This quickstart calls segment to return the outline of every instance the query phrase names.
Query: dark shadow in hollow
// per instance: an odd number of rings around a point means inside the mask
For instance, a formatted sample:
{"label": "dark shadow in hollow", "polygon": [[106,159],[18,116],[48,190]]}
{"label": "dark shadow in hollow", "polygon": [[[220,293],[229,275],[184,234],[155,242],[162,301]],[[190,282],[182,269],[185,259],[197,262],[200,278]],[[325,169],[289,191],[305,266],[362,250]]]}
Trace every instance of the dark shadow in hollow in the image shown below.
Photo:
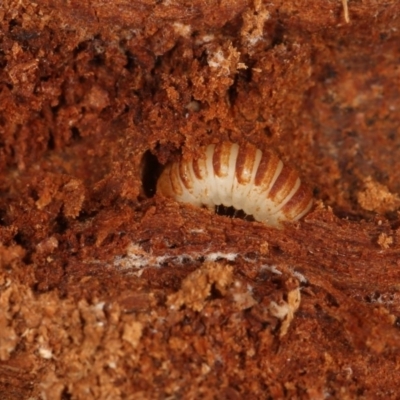
{"label": "dark shadow in hollow", "polygon": [[142,158],[142,184],[143,190],[146,196],[150,198],[154,196],[156,191],[157,182],[163,168],[159,162],[156,156],[152,154],[150,150],[147,150],[144,154]]}

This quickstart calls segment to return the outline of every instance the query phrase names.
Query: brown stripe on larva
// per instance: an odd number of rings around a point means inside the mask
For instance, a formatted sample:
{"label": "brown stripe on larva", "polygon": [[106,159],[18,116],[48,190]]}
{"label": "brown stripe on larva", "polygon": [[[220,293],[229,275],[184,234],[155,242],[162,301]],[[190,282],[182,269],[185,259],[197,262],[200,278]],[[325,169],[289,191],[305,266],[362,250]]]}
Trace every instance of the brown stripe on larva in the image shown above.
{"label": "brown stripe on larva", "polygon": [[254,182],[256,186],[262,186],[266,189],[269,187],[279,165],[280,161],[279,157],[275,154],[269,151],[265,151],[262,153],[262,157],[256,173]]}
{"label": "brown stripe on larva", "polygon": [[277,204],[279,204],[284,200],[285,200],[290,193],[293,189],[298,179],[298,174],[291,168],[285,165],[284,165],[281,172],[276,180],[273,185],[267,197],[269,198]]}
{"label": "brown stripe on larva", "polygon": [[170,177],[171,187],[173,191],[176,195],[181,196],[183,192],[181,184],[181,181],[179,171],[179,163],[173,163],[170,167],[169,175]]}
{"label": "brown stripe on larva", "polygon": [[302,183],[296,192],[289,201],[289,202],[285,204],[281,211],[287,218],[288,220],[292,220],[297,219],[299,215],[304,214],[308,212],[312,205],[312,199],[313,201],[311,190]]}
{"label": "brown stripe on larva", "polygon": [[245,145],[240,147],[239,148],[238,154],[236,162],[236,167],[235,171],[237,180],[239,184],[243,184],[244,185],[250,182],[254,165],[256,159],[256,155],[257,147],[249,145]]}
{"label": "brown stripe on larva", "polygon": [[222,142],[224,143],[217,144],[214,149],[213,158],[212,162],[215,175],[222,177],[227,175],[227,171],[229,166],[229,161],[231,148],[231,144],[227,142]]}
{"label": "brown stripe on larva", "polygon": [[206,168],[206,157],[204,153],[204,151],[198,158],[193,160],[193,170],[196,177],[196,178],[200,180],[204,178],[203,174]]}
{"label": "brown stripe on larva", "polygon": [[191,189],[193,187],[190,170],[189,162],[186,162],[182,160],[178,163],[179,165],[179,175],[181,180],[183,184],[187,189]]}

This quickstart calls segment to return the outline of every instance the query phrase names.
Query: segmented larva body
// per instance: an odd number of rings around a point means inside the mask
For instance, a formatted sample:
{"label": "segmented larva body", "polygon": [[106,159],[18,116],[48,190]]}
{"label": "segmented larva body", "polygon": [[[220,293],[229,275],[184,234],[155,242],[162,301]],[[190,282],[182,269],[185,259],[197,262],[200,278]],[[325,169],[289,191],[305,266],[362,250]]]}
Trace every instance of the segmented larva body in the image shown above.
{"label": "segmented larva body", "polygon": [[224,142],[216,145],[213,144],[201,149],[198,158],[186,160],[182,159],[176,162],[168,164],[162,173],[157,184],[157,193],[184,203],[212,208],[218,205],[222,205],[244,211],[247,215],[252,215],[255,220],[264,222],[269,226],[280,228],[283,221],[296,221],[302,217],[310,210],[313,201],[311,192],[300,180],[296,171],[283,163],[276,154],[271,151],[262,151],[249,144],[242,146],[229,142]]}

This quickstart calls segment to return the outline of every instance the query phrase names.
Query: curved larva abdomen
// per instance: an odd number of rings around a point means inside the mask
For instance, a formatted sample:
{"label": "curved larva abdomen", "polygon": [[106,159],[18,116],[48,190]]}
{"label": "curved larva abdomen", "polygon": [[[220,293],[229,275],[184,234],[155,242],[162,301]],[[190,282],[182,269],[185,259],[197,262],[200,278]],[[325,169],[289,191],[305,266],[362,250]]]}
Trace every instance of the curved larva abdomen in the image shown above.
{"label": "curved larva abdomen", "polygon": [[270,151],[262,151],[249,144],[242,146],[227,141],[216,145],[213,144],[201,149],[198,158],[186,160],[182,159],[174,163],[168,164],[162,173],[157,184],[157,193],[173,198],[178,201],[195,205],[213,208],[217,205],[231,206],[253,216],[255,220],[261,221],[270,226],[279,228],[284,221],[296,221],[305,215],[311,208],[313,201],[311,192],[300,180],[296,171],[288,166],[284,165],[277,155]]}

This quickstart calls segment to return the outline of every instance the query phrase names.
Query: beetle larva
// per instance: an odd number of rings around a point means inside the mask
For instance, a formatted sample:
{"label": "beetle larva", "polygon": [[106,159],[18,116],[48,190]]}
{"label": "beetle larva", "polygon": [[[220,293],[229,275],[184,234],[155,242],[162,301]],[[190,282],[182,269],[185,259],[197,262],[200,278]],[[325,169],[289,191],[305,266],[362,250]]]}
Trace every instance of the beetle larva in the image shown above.
{"label": "beetle larva", "polygon": [[300,180],[296,171],[282,163],[278,156],[271,151],[262,151],[249,144],[242,146],[229,142],[224,142],[216,145],[213,144],[201,149],[198,158],[186,160],[182,159],[176,162],[168,164],[162,173],[157,184],[157,192],[167,197],[171,197],[180,202],[213,208],[218,205],[235,208],[253,216],[255,220],[263,222],[269,226],[279,228],[282,222],[298,220],[308,212],[312,205],[312,193]]}

